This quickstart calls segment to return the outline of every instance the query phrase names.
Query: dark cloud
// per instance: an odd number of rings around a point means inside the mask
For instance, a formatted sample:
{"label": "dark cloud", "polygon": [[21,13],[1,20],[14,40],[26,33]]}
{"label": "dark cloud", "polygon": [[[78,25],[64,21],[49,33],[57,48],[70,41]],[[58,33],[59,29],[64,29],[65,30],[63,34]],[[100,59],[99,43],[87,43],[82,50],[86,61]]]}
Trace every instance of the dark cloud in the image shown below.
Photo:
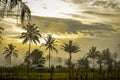
{"label": "dark cloud", "polygon": [[111,25],[107,24],[99,23],[85,24],[79,21],[70,19],[62,19],[58,18],[44,17],[38,17],[34,16],[33,18],[33,22],[37,24],[38,27],[39,25],[40,31],[44,33],[45,32],[51,32],[56,33],[60,32],[58,33],[63,33],[63,34],[67,32],[68,34],[75,33],[73,34],[78,34],[78,32],[82,33],[87,36],[89,36],[87,35],[94,37],[92,36],[97,37],[110,37],[114,35],[115,34],[113,33],[118,31]]}
{"label": "dark cloud", "polygon": [[110,9],[109,8],[119,12],[120,10],[120,1],[118,0],[60,0],[62,1],[71,3],[69,2],[71,2],[75,4],[81,4],[79,5],[83,4],[81,5],[86,7],[87,6],[99,7],[106,8]]}
{"label": "dark cloud", "polygon": [[53,18],[41,17],[33,17],[33,22],[34,22],[39,26],[40,26],[41,31],[46,32],[46,31],[59,32],[69,32],[67,33],[72,32],[73,32],[73,33],[77,31],[84,31],[82,30],[87,31],[85,30],[92,31],[116,31],[111,25],[100,23],[86,24],[84,24],[79,21],[68,19]]}
{"label": "dark cloud", "polygon": [[114,9],[118,11],[120,11],[120,3],[116,1],[116,2],[113,0],[110,1],[108,0],[104,1],[94,1],[92,4],[92,6],[102,7],[105,8],[109,8]]}

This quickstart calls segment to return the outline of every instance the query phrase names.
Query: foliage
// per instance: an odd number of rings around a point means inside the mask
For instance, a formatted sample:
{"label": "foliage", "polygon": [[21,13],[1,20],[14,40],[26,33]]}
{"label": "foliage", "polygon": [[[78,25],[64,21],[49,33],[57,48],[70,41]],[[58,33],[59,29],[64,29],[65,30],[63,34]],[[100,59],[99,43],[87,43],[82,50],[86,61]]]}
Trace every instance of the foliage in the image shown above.
{"label": "foliage", "polygon": [[78,61],[77,59],[78,67],[84,69],[88,69],[89,67],[89,62],[88,58],[80,58]]}
{"label": "foliage", "polygon": [[28,41],[29,43],[29,53],[30,55],[31,43],[32,42],[36,43],[34,44],[40,43],[39,37],[40,39],[41,35],[39,32],[39,28],[34,24],[28,23],[27,25],[23,27],[23,28],[27,31],[22,33],[20,38],[21,38],[25,39],[23,40],[23,44],[27,43]]}
{"label": "foliage", "polygon": [[[27,21],[30,22],[31,20],[31,12],[28,6],[21,0],[0,0],[1,6],[2,8],[1,12],[2,11],[1,17],[4,18],[4,16],[10,16],[11,12],[12,14],[16,15],[15,14],[14,12],[12,13],[12,10],[16,7],[18,7],[16,12],[17,14],[16,13],[17,18],[19,13],[20,16],[21,22],[23,25],[24,23],[25,18],[27,18]],[[7,5],[8,4],[10,5]],[[6,11],[7,11],[7,12],[6,13]],[[18,13],[18,11],[19,11],[19,12]]]}
{"label": "foliage", "polygon": [[11,58],[12,56],[16,58],[17,56],[18,58],[18,50],[15,50],[16,46],[15,46],[12,44],[8,44],[8,47],[5,47],[4,50],[3,55],[5,55],[5,59],[10,62],[9,63],[11,66]]}
{"label": "foliage", "polygon": [[31,55],[30,58],[31,56],[32,64],[41,64],[41,65],[45,64],[45,58],[43,56],[43,52],[38,50],[39,49],[36,49],[32,51],[30,55]]}
{"label": "foliage", "polygon": [[63,49],[64,51],[69,53],[69,58],[70,62],[69,67],[72,67],[72,62],[71,61],[72,57],[71,53],[76,53],[80,51],[80,47],[76,44],[73,44],[73,41],[71,40],[70,39],[68,43],[63,43],[62,47],[62,51]]}
{"label": "foliage", "polygon": [[0,29],[0,42],[1,44],[1,40],[3,39],[1,36],[3,30],[4,30],[1,26]]}
{"label": "foliage", "polygon": [[50,69],[50,64],[51,52],[56,51],[58,54],[58,50],[55,48],[56,44],[56,39],[54,39],[49,33],[48,36],[45,40],[46,42],[44,46],[46,46],[46,50],[45,48],[46,52],[48,49],[49,53],[49,67]]}

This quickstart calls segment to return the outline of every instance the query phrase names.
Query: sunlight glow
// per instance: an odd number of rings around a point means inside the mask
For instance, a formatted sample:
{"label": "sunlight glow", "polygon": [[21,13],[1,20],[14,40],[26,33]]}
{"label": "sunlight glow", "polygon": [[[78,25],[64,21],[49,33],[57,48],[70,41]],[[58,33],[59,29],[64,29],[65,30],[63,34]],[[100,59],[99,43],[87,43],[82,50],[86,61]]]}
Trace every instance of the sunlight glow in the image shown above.
{"label": "sunlight glow", "polygon": [[[67,19],[67,16],[63,14],[70,14],[75,12],[74,9],[74,7],[73,7],[69,4],[60,0],[38,0],[34,1],[30,0],[32,1],[28,1],[28,3],[26,3],[30,8],[32,12],[33,15],[42,16],[57,17],[61,18],[66,17]],[[24,0],[26,1],[28,0]]]}

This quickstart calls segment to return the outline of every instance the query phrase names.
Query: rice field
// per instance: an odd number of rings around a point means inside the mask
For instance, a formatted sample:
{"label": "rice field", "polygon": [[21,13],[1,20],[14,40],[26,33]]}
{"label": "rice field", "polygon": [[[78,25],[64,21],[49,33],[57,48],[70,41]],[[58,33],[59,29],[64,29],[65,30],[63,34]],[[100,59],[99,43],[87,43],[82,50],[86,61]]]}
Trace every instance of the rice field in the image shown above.
{"label": "rice field", "polygon": [[[43,73],[29,72],[30,73],[22,72],[16,72],[18,73],[14,72],[15,73],[7,72],[3,72],[1,73],[0,74],[0,78],[3,80],[3,79],[6,80],[51,80],[51,73]],[[82,72],[77,72],[79,73],[75,72],[72,72],[74,73],[70,73],[71,75],[71,80],[118,80],[120,79],[120,74],[111,72],[107,73],[109,72],[107,72],[103,74],[104,73],[97,73],[97,72],[93,74],[92,72],[86,72],[88,73]],[[52,75],[52,80],[70,80],[69,78],[69,73],[54,73]]]}

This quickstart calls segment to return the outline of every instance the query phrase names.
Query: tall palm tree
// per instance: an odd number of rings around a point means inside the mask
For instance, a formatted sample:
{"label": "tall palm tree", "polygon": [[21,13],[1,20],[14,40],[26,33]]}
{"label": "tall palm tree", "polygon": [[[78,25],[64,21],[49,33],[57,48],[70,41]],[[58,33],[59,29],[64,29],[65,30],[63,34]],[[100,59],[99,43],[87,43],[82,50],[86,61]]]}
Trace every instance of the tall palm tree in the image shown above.
{"label": "tall palm tree", "polygon": [[28,52],[30,56],[31,47],[31,43],[34,42],[35,44],[40,43],[39,37],[40,39],[41,35],[39,32],[39,28],[34,24],[29,23],[25,26],[22,27],[27,31],[22,33],[20,38],[21,38],[25,39],[23,40],[23,44],[27,43],[28,41],[29,43],[29,49]]}
{"label": "tall palm tree", "polygon": [[62,51],[63,49],[64,51],[69,53],[69,55],[70,63],[68,67],[69,69],[69,80],[71,80],[71,73],[72,63],[71,59],[72,61],[72,53],[76,53],[80,51],[80,47],[76,44],[74,44],[72,40],[68,40],[70,41],[67,43],[63,43],[62,47]]}
{"label": "tall palm tree", "polygon": [[96,47],[92,46],[87,54],[87,57],[91,59],[92,59],[93,65],[93,70],[94,68],[95,64],[94,66],[95,60],[99,55],[99,51],[97,51]]}
{"label": "tall palm tree", "polygon": [[[112,65],[113,61],[111,53],[109,49],[109,48],[105,49],[101,52],[103,52],[103,56],[104,56],[103,60],[106,61],[107,66],[108,64],[108,69],[111,70],[113,66]],[[104,64],[105,66],[105,63]]]}
{"label": "tall palm tree", "polygon": [[1,42],[2,38],[1,35],[3,30],[4,30],[1,26],[0,28],[0,44]]}
{"label": "tall palm tree", "polygon": [[[19,19],[21,19],[21,23],[24,24],[25,17],[26,17],[28,22],[32,21],[31,20],[31,12],[28,6],[21,0],[0,0],[1,5],[2,3],[3,9],[1,10],[2,12],[1,16],[2,14],[2,19],[5,15],[7,10],[7,14],[8,16],[10,11],[11,13],[13,9],[17,6],[18,7],[17,11],[17,15],[16,15],[18,19],[18,10],[21,18]],[[9,9],[6,8],[7,6],[8,8]],[[13,12],[13,14],[14,14],[14,13]]]}
{"label": "tall palm tree", "polygon": [[[67,43],[63,43],[62,47],[62,51],[63,49],[64,51],[69,53],[69,55],[70,63],[73,63],[71,62],[72,58],[72,53],[76,53],[80,51],[80,47],[76,44],[74,44],[72,40],[68,40],[70,41]],[[71,64],[70,65],[69,67],[71,67]]]}
{"label": "tall palm tree", "polygon": [[104,57],[102,53],[101,52],[98,54],[98,58],[97,62],[99,65],[99,70],[102,71],[103,65],[102,67],[103,59]]}
{"label": "tall palm tree", "polygon": [[116,70],[116,64],[117,60],[116,59],[118,55],[115,51],[112,55],[113,61],[114,62],[113,65],[113,69]]}
{"label": "tall palm tree", "polygon": [[12,57],[11,59],[12,56],[16,58],[18,57],[18,50],[15,50],[16,46],[15,46],[12,44],[8,44],[8,47],[5,47],[4,50],[3,55],[5,55],[5,59],[9,61],[10,67],[12,62],[11,61]]}
{"label": "tall palm tree", "polygon": [[87,57],[91,59],[92,59],[93,69],[93,80],[94,80],[94,72],[95,64],[95,60],[99,55],[99,51],[97,51],[96,47],[92,46],[88,53],[87,52]]}
{"label": "tall palm tree", "polygon": [[56,51],[58,54],[58,50],[54,47],[56,46],[56,41],[57,43],[56,39],[54,39],[49,33],[48,36],[45,40],[47,42],[45,43],[46,49],[45,48],[46,52],[48,49],[49,53],[49,69],[51,65],[51,62],[50,64],[51,61],[51,52]]}

